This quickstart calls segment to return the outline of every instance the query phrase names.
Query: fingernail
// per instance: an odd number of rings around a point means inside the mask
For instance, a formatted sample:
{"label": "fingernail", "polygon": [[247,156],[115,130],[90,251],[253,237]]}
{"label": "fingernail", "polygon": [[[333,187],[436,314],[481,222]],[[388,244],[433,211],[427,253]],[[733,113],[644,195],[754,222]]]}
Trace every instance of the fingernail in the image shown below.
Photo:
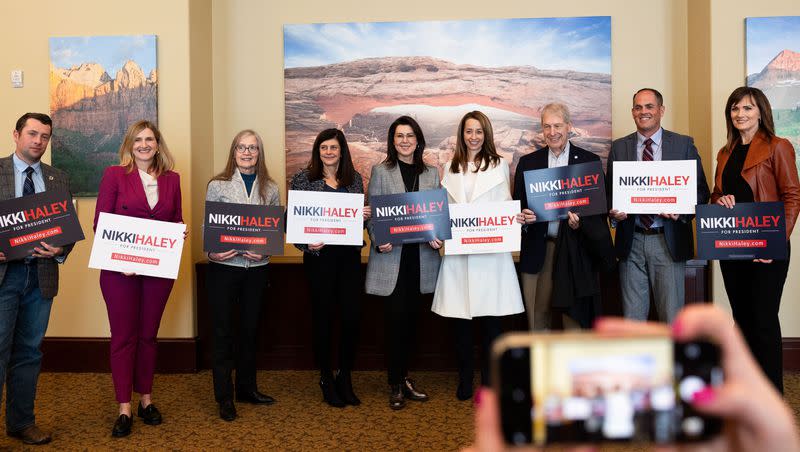
{"label": "fingernail", "polygon": [[671,329],[673,337],[680,337],[683,330],[683,326],[681,321],[679,319],[675,319],[671,325]]}
{"label": "fingernail", "polygon": [[480,406],[482,394],[484,390],[483,387],[479,387],[475,393],[473,400],[474,402],[475,407],[476,407]]}
{"label": "fingernail", "polygon": [[702,389],[696,392],[692,396],[692,403],[699,405],[705,405],[710,403],[714,401],[716,397],[715,393],[714,388],[710,386],[707,386]]}

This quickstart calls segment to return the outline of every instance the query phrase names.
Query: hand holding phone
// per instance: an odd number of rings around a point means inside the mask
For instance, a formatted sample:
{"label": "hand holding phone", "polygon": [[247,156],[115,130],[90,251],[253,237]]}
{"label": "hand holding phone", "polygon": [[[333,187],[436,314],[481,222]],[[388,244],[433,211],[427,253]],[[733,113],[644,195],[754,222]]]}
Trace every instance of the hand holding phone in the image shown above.
{"label": "hand holding phone", "polygon": [[[721,417],[725,425],[724,432],[708,443],[678,445],[658,449],[664,451],[723,450],[727,451],[776,450],[800,450],[800,436],[792,411],[758,368],[738,330],[729,315],[713,305],[697,305],[686,306],[673,323],[672,335],[676,340],[687,341],[699,338],[706,338],[719,346],[721,353],[721,365],[725,373],[725,382],[720,386],[695,393],[692,405],[698,412]],[[503,434],[499,403],[496,390],[483,388],[476,394],[475,443],[469,450],[476,451],[498,451],[508,447]],[[598,333],[604,335],[663,332],[669,331],[666,325],[607,318],[596,323]],[[571,450],[584,450],[579,447]]]}
{"label": "hand holding phone", "polygon": [[719,349],[712,344],[701,342],[673,343],[664,330],[656,334],[649,333],[605,335],[587,333],[567,334],[512,334],[500,338],[495,345],[495,382],[501,410],[501,424],[506,443],[516,445],[578,444],[617,441],[646,441],[661,444],[706,440],[719,434],[722,425],[719,419],[696,411],[692,405],[694,393],[723,383]]}

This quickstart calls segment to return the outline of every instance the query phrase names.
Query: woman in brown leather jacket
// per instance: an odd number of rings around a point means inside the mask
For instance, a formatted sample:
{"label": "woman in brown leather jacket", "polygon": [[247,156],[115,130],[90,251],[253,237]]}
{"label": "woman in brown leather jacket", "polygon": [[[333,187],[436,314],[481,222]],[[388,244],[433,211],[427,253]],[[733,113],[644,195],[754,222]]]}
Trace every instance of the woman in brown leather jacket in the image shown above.
{"label": "woman in brown leather jacket", "polygon": [[[784,203],[787,242],[800,212],[800,187],[793,146],[788,140],[775,136],[772,111],[768,100],[760,89],[749,87],[739,87],[729,96],[725,109],[727,129],[727,142],[718,153],[714,188],[710,202],[731,208],[738,202],[757,202],[780,201]],[[726,290],[731,304],[734,319],[741,329],[753,354],[766,374],[779,391],[783,392],[782,373],[782,339],[778,314],[781,297],[789,266],[789,254],[785,260],[757,259],[750,261],[719,261]]]}

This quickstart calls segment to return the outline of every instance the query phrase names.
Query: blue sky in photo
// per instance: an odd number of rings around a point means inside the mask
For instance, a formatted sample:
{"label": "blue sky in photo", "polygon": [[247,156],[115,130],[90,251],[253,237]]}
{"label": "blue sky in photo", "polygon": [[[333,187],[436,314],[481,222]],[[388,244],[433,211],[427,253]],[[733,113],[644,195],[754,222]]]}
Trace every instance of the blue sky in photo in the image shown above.
{"label": "blue sky in photo", "polygon": [[540,69],[558,69],[611,74],[611,17],[594,17],[515,19],[441,21],[314,24],[293,24],[284,26],[284,68],[318,66],[375,57],[428,56],[456,63],[488,67],[519,66],[534,66]]}
{"label": "blue sky in photo", "polygon": [[751,75],[759,72],[779,53],[785,49],[800,53],[800,16],[783,16],[779,17],[746,18],[746,53],[747,75]]}
{"label": "blue sky in photo", "polygon": [[156,35],[129,35],[127,36],[57,37],[50,38],[50,55],[52,63],[58,68],[67,68],[84,63],[99,63],[113,79],[116,75],[117,71],[121,69],[127,60],[134,60],[142,69],[145,75],[149,74],[151,70],[156,68]]}

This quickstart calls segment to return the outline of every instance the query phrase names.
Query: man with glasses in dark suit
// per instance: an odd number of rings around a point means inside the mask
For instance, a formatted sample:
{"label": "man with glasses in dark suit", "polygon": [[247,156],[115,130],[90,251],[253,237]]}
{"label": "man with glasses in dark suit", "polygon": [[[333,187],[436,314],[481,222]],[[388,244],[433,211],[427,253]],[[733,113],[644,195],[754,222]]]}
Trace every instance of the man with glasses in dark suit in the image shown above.
{"label": "man with glasses in dark suit", "polygon": [[[8,435],[22,440],[26,444],[45,444],[51,441],[51,436],[35,426],[34,403],[42,355],[39,347],[47,328],[52,301],[58,290],[58,264],[63,262],[73,245],[57,248],[41,242],[31,255],[23,259],[8,262],[4,253],[0,252],[0,387],[6,383],[6,430]],[[39,161],[46,150],[52,131],[52,121],[49,116],[39,113],[26,113],[17,121],[13,136],[16,146],[15,151],[10,157],[0,158],[0,200],[6,200],[50,190],[69,192],[69,182],[66,174]]]}

